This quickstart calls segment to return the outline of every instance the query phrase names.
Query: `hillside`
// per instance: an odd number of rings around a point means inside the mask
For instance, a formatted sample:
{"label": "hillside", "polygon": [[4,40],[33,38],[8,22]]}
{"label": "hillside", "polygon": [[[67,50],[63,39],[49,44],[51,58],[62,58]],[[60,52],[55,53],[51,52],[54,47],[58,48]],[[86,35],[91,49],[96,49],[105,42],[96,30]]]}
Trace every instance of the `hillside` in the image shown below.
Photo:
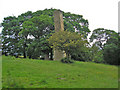
{"label": "hillside", "polygon": [[4,88],[117,88],[118,86],[118,70],[117,66],[110,65],[98,64],[90,62],[80,62],[76,61],[75,63],[71,64],[65,64],[58,61],[37,60],[29,59],[16,58],[8,56],[3,56],[2,59],[2,73],[3,81],[2,79],[3,87]]}

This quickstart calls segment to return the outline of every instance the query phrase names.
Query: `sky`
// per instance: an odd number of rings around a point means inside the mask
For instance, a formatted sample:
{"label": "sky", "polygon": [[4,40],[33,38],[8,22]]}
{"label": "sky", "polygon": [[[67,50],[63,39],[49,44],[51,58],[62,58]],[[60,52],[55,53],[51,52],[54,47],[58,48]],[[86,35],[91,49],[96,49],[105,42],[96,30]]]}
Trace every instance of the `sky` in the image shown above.
{"label": "sky", "polygon": [[[52,8],[59,9],[65,12],[70,12],[76,14],[83,15],[83,18],[88,20],[89,24],[89,28],[92,32],[95,29],[99,28],[103,28],[107,29],[114,30],[117,32],[118,32],[118,4],[119,0],[0,0],[0,24],[3,21],[4,17],[13,16],[17,16],[28,11],[36,12],[38,10],[43,10],[47,8],[48,9]],[[0,28],[0,32],[2,29],[3,28]]]}

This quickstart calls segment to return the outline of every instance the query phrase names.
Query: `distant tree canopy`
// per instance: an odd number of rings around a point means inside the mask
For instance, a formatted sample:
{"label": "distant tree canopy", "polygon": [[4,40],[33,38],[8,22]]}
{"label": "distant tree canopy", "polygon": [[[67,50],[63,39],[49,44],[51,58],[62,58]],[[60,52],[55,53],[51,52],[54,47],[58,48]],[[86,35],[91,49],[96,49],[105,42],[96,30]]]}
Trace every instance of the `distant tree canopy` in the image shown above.
{"label": "distant tree canopy", "polygon": [[[54,26],[53,13],[55,9],[44,9],[46,10],[41,10],[34,12],[29,11],[25,13],[23,13],[17,17],[13,16],[5,17],[2,23],[3,30],[2,31],[2,47],[3,45],[2,49],[2,53],[6,55],[20,55],[20,54],[24,55],[24,59],[25,58],[28,56],[30,58],[37,58],[41,55],[49,54],[51,52],[52,54],[52,49],[50,48],[46,39],[48,39],[51,35],[51,33],[54,33]],[[64,21],[64,30],[68,30],[72,32],[74,32],[76,31],[82,34],[86,39],[87,37],[87,36],[90,31],[88,27],[89,26],[88,21],[89,20],[85,20],[82,15],[78,15],[64,12],[62,10]]]}
{"label": "distant tree canopy", "polygon": [[[97,28],[99,29],[95,29],[92,34],[90,38],[90,42],[91,42],[93,43],[92,48],[94,49],[90,49],[93,51],[90,51],[94,53],[92,55],[91,53],[92,59],[93,60],[96,62],[102,62],[110,64],[116,65],[120,64],[120,63],[119,59],[118,59],[120,55],[119,54],[120,48],[120,44],[119,40],[120,36],[115,31],[102,28]],[[95,50],[95,54],[94,52]]]}
{"label": "distant tree canopy", "polygon": [[104,43],[108,42],[106,41],[113,37],[117,35],[117,33],[115,31],[102,28],[98,28],[98,29],[93,30],[93,32],[90,38],[90,42],[92,42],[97,45],[100,49],[103,49]]}

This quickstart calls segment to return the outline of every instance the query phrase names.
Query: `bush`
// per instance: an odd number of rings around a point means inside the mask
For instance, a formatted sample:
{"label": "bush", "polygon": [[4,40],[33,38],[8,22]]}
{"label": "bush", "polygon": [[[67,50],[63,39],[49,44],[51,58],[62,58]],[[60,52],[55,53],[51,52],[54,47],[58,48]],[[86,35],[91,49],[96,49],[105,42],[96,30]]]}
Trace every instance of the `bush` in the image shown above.
{"label": "bush", "polygon": [[117,45],[113,44],[109,44],[105,46],[104,49],[104,59],[107,64],[116,65],[120,65],[119,58],[119,47]]}
{"label": "bush", "polygon": [[89,55],[85,53],[78,53],[80,54],[73,53],[71,56],[72,59],[77,61],[81,61],[85,62],[90,61],[89,59]]}
{"label": "bush", "polygon": [[63,63],[73,63],[73,60],[69,59],[65,57],[66,58],[62,58],[61,61]]}

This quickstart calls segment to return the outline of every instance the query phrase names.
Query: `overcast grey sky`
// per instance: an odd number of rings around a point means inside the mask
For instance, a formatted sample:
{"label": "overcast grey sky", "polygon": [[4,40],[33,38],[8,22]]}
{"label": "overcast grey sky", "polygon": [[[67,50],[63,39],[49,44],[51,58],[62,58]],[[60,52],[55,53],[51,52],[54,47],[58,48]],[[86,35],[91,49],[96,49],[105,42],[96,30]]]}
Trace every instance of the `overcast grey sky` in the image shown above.
{"label": "overcast grey sky", "polygon": [[[83,15],[83,18],[88,19],[89,23],[89,27],[91,31],[97,28],[102,28],[114,30],[117,32],[118,32],[118,4],[119,0],[0,0],[0,13],[1,11],[0,19],[0,24],[4,18],[4,17],[13,16],[17,16],[25,12],[30,11],[34,12],[38,10],[50,9],[50,8],[61,9],[62,11],[69,12],[77,14]],[[1,27],[0,30],[1,32]]]}

